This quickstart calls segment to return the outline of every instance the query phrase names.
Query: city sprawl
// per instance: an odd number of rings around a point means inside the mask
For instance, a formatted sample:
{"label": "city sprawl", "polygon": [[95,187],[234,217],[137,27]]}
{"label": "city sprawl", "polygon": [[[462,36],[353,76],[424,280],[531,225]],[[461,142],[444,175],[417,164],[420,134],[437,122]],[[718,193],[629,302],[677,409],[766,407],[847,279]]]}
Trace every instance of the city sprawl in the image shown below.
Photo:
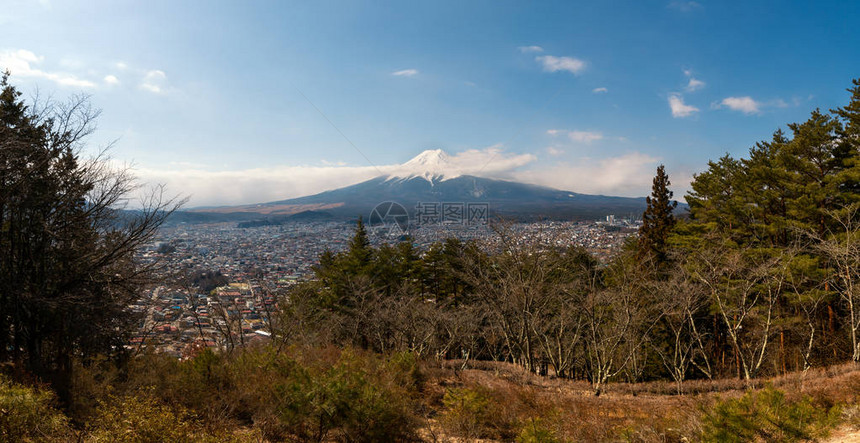
{"label": "city sprawl", "polygon": [[[189,224],[163,228],[155,239],[142,253],[144,261],[159,261],[162,275],[159,283],[148,289],[141,301],[130,308],[144,315],[138,332],[128,345],[135,349],[149,348],[181,358],[191,355],[203,348],[229,349],[269,339],[269,322],[280,294],[299,281],[313,277],[313,268],[324,251],[340,252],[345,249],[356,228],[353,222],[305,222],[250,228],[238,228],[235,223]],[[537,242],[550,246],[580,245],[602,260],[607,260],[638,228],[640,222],[610,216],[604,221],[514,223],[507,226],[523,244]],[[491,250],[498,237],[490,225],[424,225],[411,226],[409,237],[419,250],[425,251],[433,244],[452,237],[464,241],[474,240]],[[370,228],[374,244],[395,243],[405,238],[391,234],[390,225]]]}

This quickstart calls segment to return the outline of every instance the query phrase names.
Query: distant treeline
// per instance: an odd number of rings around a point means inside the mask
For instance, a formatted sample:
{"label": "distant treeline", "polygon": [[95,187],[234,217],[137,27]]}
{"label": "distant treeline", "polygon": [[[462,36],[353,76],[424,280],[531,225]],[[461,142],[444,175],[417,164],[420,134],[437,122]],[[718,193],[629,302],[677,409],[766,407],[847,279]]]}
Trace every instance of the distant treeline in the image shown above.
{"label": "distant treeline", "polygon": [[269,226],[279,226],[287,223],[296,222],[303,222],[326,221],[336,219],[331,213],[323,211],[315,211],[309,210],[286,216],[277,216],[261,219],[239,222],[237,225],[238,228],[251,228]]}

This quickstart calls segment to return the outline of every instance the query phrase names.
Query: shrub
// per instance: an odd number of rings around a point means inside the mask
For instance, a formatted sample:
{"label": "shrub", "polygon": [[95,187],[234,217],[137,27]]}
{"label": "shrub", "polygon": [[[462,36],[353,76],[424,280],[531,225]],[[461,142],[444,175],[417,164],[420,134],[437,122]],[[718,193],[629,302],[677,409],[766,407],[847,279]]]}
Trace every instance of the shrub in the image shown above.
{"label": "shrub", "polygon": [[814,406],[808,396],[796,401],[789,401],[783,392],[769,386],[759,391],[750,391],[740,398],[718,401],[710,411],[705,411],[703,419],[703,433],[702,437],[704,441],[737,442],[760,440],[769,441],[790,441],[811,440],[825,436],[839,418],[839,407],[823,408]]}
{"label": "shrub", "polygon": [[117,442],[142,443],[172,441],[196,442],[223,441],[223,436],[217,436],[206,433],[194,420],[193,416],[182,407],[171,407],[160,402],[149,392],[143,392],[136,395],[128,395],[120,397],[111,396],[100,404],[99,412],[92,422],[91,439],[96,442]]}
{"label": "shrub", "polygon": [[233,373],[229,362],[224,355],[216,353],[209,349],[205,349],[193,358],[180,363],[177,380],[172,381],[175,385],[173,391],[182,397],[176,399],[191,408],[204,414],[208,420],[223,421],[229,417],[239,405],[233,397],[235,377],[243,375]]}
{"label": "shrub", "polygon": [[460,388],[448,389],[443,398],[444,411],[440,420],[449,431],[456,435],[466,438],[474,439],[488,436],[493,421],[493,417],[489,392],[485,388],[478,387],[474,388]]}
{"label": "shrub", "polygon": [[277,398],[278,416],[289,433],[301,439],[318,441],[326,439],[345,441],[403,441],[415,439],[415,420],[409,409],[412,384],[404,381],[414,378],[414,365],[381,361],[378,357],[358,355],[346,350],[338,358],[336,364],[327,369],[303,365],[291,359],[282,358],[278,365],[282,377],[273,388]]}
{"label": "shrub", "polygon": [[53,392],[45,389],[17,384],[0,375],[0,441],[18,442],[43,441],[65,441],[71,437],[71,431],[68,425],[68,418],[55,408],[56,399]]}
{"label": "shrub", "polygon": [[[241,353],[223,354],[205,350],[189,360],[181,361],[155,354],[141,356],[130,363],[125,380],[115,386],[117,397],[111,397],[103,390],[101,397],[109,397],[107,404],[129,398],[129,408],[152,407],[163,413],[161,418],[169,422],[176,419],[183,424],[190,416],[189,411],[212,431],[234,431],[239,427],[261,433],[261,437],[271,441],[298,440],[385,441],[414,439],[417,427],[414,411],[422,376],[415,358],[412,354],[396,354],[390,357],[333,347],[315,348],[291,347],[279,350],[271,347],[245,348]],[[145,391],[150,399],[142,404],[135,403],[134,397]],[[102,404],[95,404],[91,417],[99,414]],[[181,405],[182,409],[163,409],[166,405]]]}
{"label": "shrub", "polygon": [[411,390],[416,390],[420,389],[421,385],[425,380],[424,375],[419,368],[419,364],[417,356],[413,353],[409,352],[402,352],[392,355],[386,362],[387,367],[386,370],[394,377],[393,381],[398,385]]}
{"label": "shrub", "polygon": [[560,443],[562,440],[556,437],[555,432],[548,427],[544,421],[538,418],[531,418],[523,426],[516,440],[519,443]]}
{"label": "shrub", "polygon": [[125,380],[119,380],[113,384],[114,394],[129,393],[133,395],[146,390],[165,404],[182,406],[210,424],[230,426],[238,408],[242,406],[234,397],[235,391],[234,383],[235,377],[231,369],[231,360],[225,356],[207,349],[199,353],[193,358],[181,361],[163,354],[147,353],[131,360],[128,365]]}

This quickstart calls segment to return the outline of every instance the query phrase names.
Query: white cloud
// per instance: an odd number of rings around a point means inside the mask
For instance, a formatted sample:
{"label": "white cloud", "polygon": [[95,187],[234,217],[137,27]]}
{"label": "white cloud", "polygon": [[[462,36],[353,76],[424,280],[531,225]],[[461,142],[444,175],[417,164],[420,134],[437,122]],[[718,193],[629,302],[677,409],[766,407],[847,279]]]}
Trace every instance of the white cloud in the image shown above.
{"label": "white cloud", "polygon": [[520,46],[518,49],[523,53],[543,52],[544,50],[542,47],[534,45],[530,45],[532,46]]}
{"label": "white cloud", "polygon": [[188,207],[215,205],[231,205],[260,203],[308,195],[360,182],[380,175],[373,167],[301,166],[274,166],[253,169],[215,171],[199,168],[187,168],[139,167],[134,170],[143,182],[165,184],[169,190],[174,190],[190,197]]}
{"label": "white cloud", "polygon": [[690,12],[702,8],[701,4],[695,1],[673,1],[668,4],[668,8],[676,9],[682,12]]}
{"label": "white cloud", "polygon": [[119,61],[121,62],[116,62],[114,65],[117,69],[124,70],[128,68],[128,66],[125,62]]}
{"label": "white cloud", "polygon": [[416,75],[420,72],[416,69],[405,69],[403,70],[396,71],[391,73],[391,75],[396,76],[400,76],[411,77]]}
{"label": "white cloud", "polygon": [[599,140],[603,138],[603,134],[599,132],[581,131],[569,131],[568,136],[572,141],[582,143],[590,143],[593,141]]}
{"label": "white cloud", "polygon": [[699,109],[693,106],[685,104],[681,95],[679,94],[671,94],[668,99],[672,114],[672,116],[676,118],[680,118],[687,117],[699,111]]}
{"label": "white cloud", "polygon": [[586,68],[587,63],[584,61],[576,58],[564,56],[558,57],[548,55],[536,57],[536,61],[538,61],[546,72],[551,72],[566,71],[574,74],[578,74]]}
{"label": "white cloud", "polygon": [[608,91],[609,90],[605,87],[599,87],[592,90],[592,92],[596,94],[601,93],[607,93]]}
{"label": "white cloud", "polygon": [[487,177],[494,177],[503,176],[515,169],[524,166],[537,160],[536,156],[532,154],[508,154],[503,151],[499,144],[482,149],[470,149],[450,156],[449,161],[453,168],[463,175],[471,175]]}
{"label": "white cloud", "polygon": [[688,78],[688,82],[684,89],[688,92],[693,92],[701,89],[705,87],[706,83],[700,80],[693,77],[693,71],[688,69],[683,70],[684,75]]}
{"label": "white cloud", "polygon": [[45,57],[36,56],[33,52],[26,50],[20,49],[18,50],[6,50],[0,53],[0,60],[5,65],[4,68],[11,69],[15,68],[24,71],[30,70],[30,63],[39,63],[43,61]]}
{"label": "white cloud", "polygon": [[74,70],[80,70],[86,67],[85,63],[80,60],[66,57],[61,59],[58,63],[58,65],[64,68]]}
{"label": "white cloud", "polygon": [[706,83],[702,81],[692,77],[691,76],[686,87],[685,88],[686,91],[691,92],[701,89],[705,87]]}
{"label": "white cloud", "polygon": [[159,70],[151,70],[146,73],[140,86],[141,89],[158,94],[164,93],[167,77],[163,71]]}
{"label": "white cloud", "polygon": [[[344,166],[340,163],[317,166],[306,165],[292,166],[287,165],[238,170],[211,171],[200,166],[186,167],[181,163],[174,163],[170,168],[152,167],[139,167],[134,170],[144,183],[166,183],[168,190],[176,190],[192,197],[187,207],[215,205],[232,205],[268,202],[309,195],[357,183],[379,176],[397,172],[401,164],[370,166]],[[510,154],[503,152],[497,145],[483,149],[472,149],[452,155],[448,159],[452,168],[461,174],[510,179],[516,169],[535,161],[537,157],[531,154]]]}
{"label": "white cloud", "polygon": [[118,78],[116,76],[112,75],[106,75],[103,80],[105,84],[112,85],[118,85],[120,82]]}
{"label": "white cloud", "polygon": [[[513,173],[512,178],[518,181],[537,184],[580,193],[640,197],[648,195],[659,159],[641,152],[632,152],[619,156],[600,159],[584,158],[571,163],[558,163],[554,166],[546,168],[537,168]],[[680,198],[689,187],[691,174],[677,171],[669,171],[676,198]]]}
{"label": "white cloud", "polygon": [[193,168],[206,168],[210,165],[203,163],[196,162],[178,161],[171,161],[167,163],[172,167]]}
{"label": "white cloud", "polygon": [[599,132],[574,130],[572,131],[564,131],[556,129],[551,129],[546,131],[547,135],[556,136],[560,134],[566,134],[569,139],[574,142],[587,144],[597,140],[600,140],[604,138],[603,134]]}
{"label": "white cloud", "polygon": [[720,104],[730,109],[748,114],[755,114],[760,112],[761,104],[748,96],[742,97],[728,97],[722,100]]}
{"label": "white cloud", "polygon": [[[346,166],[339,163],[316,166],[304,165],[294,166],[284,165],[250,169],[214,171],[205,169],[205,165],[187,164],[178,161],[168,167],[136,168],[137,175],[145,182],[166,184],[168,189],[180,192],[191,197],[188,207],[216,205],[235,205],[268,202],[309,195],[361,182],[382,175],[394,173],[403,165],[395,164],[372,166]],[[538,160],[534,155],[505,153],[497,145],[484,149],[473,149],[450,156],[450,164],[463,174],[531,183],[581,193],[642,197],[650,192],[651,182],[660,159],[640,152],[633,152],[609,158],[583,158],[570,162],[560,162],[554,158],[552,166],[522,169]],[[676,198],[681,198],[688,189],[693,174],[670,169],[669,172]],[[557,147],[550,147],[545,150],[553,157],[565,152]]]}
{"label": "white cloud", "polygon": [[28,50],[19,49],[17,50],[8,50],[0,51],[0,70],[8,70],[15,76],[45,79],[56,83],[60,85],[79,88],[92,88],[97,87],[95,83],[91,81],[79,78],[72,74],[60,72],[48,72],[33,66],[41,64],[44,60],[44,56],[39,56]]}

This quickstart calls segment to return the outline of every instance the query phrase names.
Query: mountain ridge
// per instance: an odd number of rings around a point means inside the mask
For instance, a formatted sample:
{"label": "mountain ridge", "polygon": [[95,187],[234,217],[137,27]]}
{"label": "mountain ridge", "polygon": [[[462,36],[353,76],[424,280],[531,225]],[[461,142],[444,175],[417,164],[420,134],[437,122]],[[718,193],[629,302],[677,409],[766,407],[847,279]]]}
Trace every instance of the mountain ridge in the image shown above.
{"label": "mountain ridge", "polygon": [[188,210],[194,213],[229,214],[257,214],[267,217],[282,217],[308,211],[324,211],[336,218],[353,218],[368,215],[376,205],[385,202],[397,202],[412,215],[421,203],[486,204],[493,215],[522,219],[544,218],[573,220],[602,218],[607,215],[624,216],[639,216],[646,207],[644,196],[635,198],[584,194],[538,185],[465,174],[442,149],[425,151],[388,173],[359,183],[306,196],[255,204]]}

